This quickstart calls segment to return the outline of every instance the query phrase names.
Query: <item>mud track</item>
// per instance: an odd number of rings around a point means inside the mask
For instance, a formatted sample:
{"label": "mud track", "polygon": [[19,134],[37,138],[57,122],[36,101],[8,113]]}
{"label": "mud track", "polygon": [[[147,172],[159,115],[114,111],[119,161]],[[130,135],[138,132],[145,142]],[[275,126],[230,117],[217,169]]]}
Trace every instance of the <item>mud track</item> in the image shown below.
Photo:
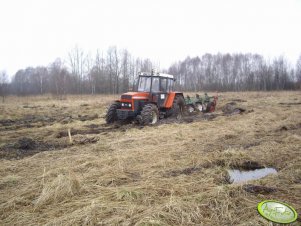
{"label": "mud track", "polygon": [[17,119],[6,119],[0,120],[0,131],[4,131],[20,129],[25,128],[40,128],[40,127],[53,125],[55,123],[66,124],[71,122],[75,120],[82,121],[86,121],[93,120],[98,118],[100,117],[96,114],[90,115],[78,115],[77,117],[70,114],[63,114],[59,115],[54,116],[56,117],[51,116],[29,115],[24,116],[23,118]]}
{"label": "mud track", "polygon": [[[148,127],[137,124],[132,121],[125,121],[121,122],[117,122],[111,125],[103,124],[92,124],[84,125],[79,128],[72,128],[72,124],[70,124],[71,137],[78,135],[81,136],[71,144],[66,138],[69,136],[67,127],[58,131],[47,131],[47,135],[43,133],[34,138],[21,132],[19,137],[8,140],[4,145],[0,146],[0,158],[9,159],[21,159],[25,157],[31,156],[40,152],[58,150],[63,149],[71,145],[81,145],[98,142],[99,138],[98,136],[90,137],[85,135],[104,135],[116,132],[125,132],[131,128],[144,129]],[[51,116],[27,115],[22,118],[13,120],[9,119],[5,120],[0,120],[0,131],[14,131],[18,129],[35,128],[51,125],[56,123],[65,124],[75,120],[84,121],[94,120],[100,117],[96,114],[90,115],[83,115],[73,116],[69,114],[62,114],[55,117]],[[239,114],[251,112],[237,107],[235,101],[227,104],[223,113],[205,113],[195,112],[189,113],[184,111],[181,117],[175,118],[176,117],[163,118],[155,125],[148,125],[151,126],[159,126],[165,124],[172,124],[176,123],[179,124],[197,122],[206,120],[206,121],[215,119],[216,117],[225,116],[230,116],[234,114]],[[46,138],[53,133],[53,138],[49,140]],[[178,174],[174,172],[170,174]]]}
{"label": "mud track", "polygon": [[66,143],[52,142],[36,141],[31,138],[26,137],[22,137],[15,142],[8,143],[1,147],[0,150],[0,160],[1,158],[8,159],[21,159],[25,157],[31,156],[40,152],[47,151],[55,150],[59,150],[65,148],[70,145]]}

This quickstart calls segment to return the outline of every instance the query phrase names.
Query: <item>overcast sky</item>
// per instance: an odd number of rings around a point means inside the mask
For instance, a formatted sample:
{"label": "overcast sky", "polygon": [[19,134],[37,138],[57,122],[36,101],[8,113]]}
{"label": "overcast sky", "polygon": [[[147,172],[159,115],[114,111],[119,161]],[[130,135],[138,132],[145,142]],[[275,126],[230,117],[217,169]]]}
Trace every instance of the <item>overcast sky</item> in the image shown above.
{"label": "overcast sky", "polygon": [[175,61],[182,60],[188,55],[192,56],[201,55],[207,52],[212,53],[230,53],[247,52],[258,53],[271,58],[275,56],[284,55],[294,64],[301,51],[301,0],[168,0],[110,0],[104,1],[96,0],[0,0],[0,70],[6,70],[11,76],[19,69],[29,66],[47,65],[58,57],[66,60],[69,51],[76,45],[94,55],[97,49],[106,51],[109,46],[115,46],[119,49],[125,48],[136,57],[149,58],[157,63],[160,62],[161,68],[166,68]]}

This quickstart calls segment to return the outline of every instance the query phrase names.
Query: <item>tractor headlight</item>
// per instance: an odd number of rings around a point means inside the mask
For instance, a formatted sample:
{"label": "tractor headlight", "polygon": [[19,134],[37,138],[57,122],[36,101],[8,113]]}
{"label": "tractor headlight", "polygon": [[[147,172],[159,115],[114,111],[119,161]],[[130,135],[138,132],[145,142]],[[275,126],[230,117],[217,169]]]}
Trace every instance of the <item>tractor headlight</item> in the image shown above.
{"label": "tractor headlight", "polygon": [[124,103],[122,103],[121,106],[124,106]]}
{"label": "tractor headlight", "polygon": [[131,107],[131,104],[127,105],[130,107]]}

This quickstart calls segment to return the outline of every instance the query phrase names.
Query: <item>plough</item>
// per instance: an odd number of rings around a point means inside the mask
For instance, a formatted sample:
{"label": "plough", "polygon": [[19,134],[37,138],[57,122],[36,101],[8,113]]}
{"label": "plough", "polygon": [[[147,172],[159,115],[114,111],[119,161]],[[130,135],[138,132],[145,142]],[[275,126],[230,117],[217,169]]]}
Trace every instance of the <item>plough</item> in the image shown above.
{"label": "plough", "polygon": [[214,112],[217,102],[218,96],[208,96],[208,94],[206,92],[202,97],[198,94],[195,95],[195,97],[191,97],[188,95],[184,98],[186,110],[190,113],[195,112],[204,112],[202,113]]}

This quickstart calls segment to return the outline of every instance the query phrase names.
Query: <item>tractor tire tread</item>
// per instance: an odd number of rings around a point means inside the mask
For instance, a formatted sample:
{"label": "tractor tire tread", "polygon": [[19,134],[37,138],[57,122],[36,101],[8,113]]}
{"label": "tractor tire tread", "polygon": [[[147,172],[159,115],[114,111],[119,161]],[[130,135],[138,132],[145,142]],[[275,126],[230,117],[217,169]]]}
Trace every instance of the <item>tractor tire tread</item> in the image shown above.
{"label": "tractor tire tread", "polygon": [[159,111],[156,105],[152,104],[146,104],[143,108],[141,112],[141,124],[145,125],[150,124],[151,124],[152,118],[152,113],[154,110],[157,115],[157,116],[159,120]]}
{"label": "tractor tire tread", "polygon": [[176,117],[180,114],[178,113],[182,114],[183,108],[184,110],[185,103],[184,99],[182,95],[176,95],[173,102],[172,112],[172,116]]}
{"label": "tractor tire tread", "polygon": [[120,107],[120,103],[118,102],[114,102],[116,103],[111,104],[107,112],[106,117],[106,122],[107,124],[111,124],[118,120],[117,113],[117,109],[121,108]]}

